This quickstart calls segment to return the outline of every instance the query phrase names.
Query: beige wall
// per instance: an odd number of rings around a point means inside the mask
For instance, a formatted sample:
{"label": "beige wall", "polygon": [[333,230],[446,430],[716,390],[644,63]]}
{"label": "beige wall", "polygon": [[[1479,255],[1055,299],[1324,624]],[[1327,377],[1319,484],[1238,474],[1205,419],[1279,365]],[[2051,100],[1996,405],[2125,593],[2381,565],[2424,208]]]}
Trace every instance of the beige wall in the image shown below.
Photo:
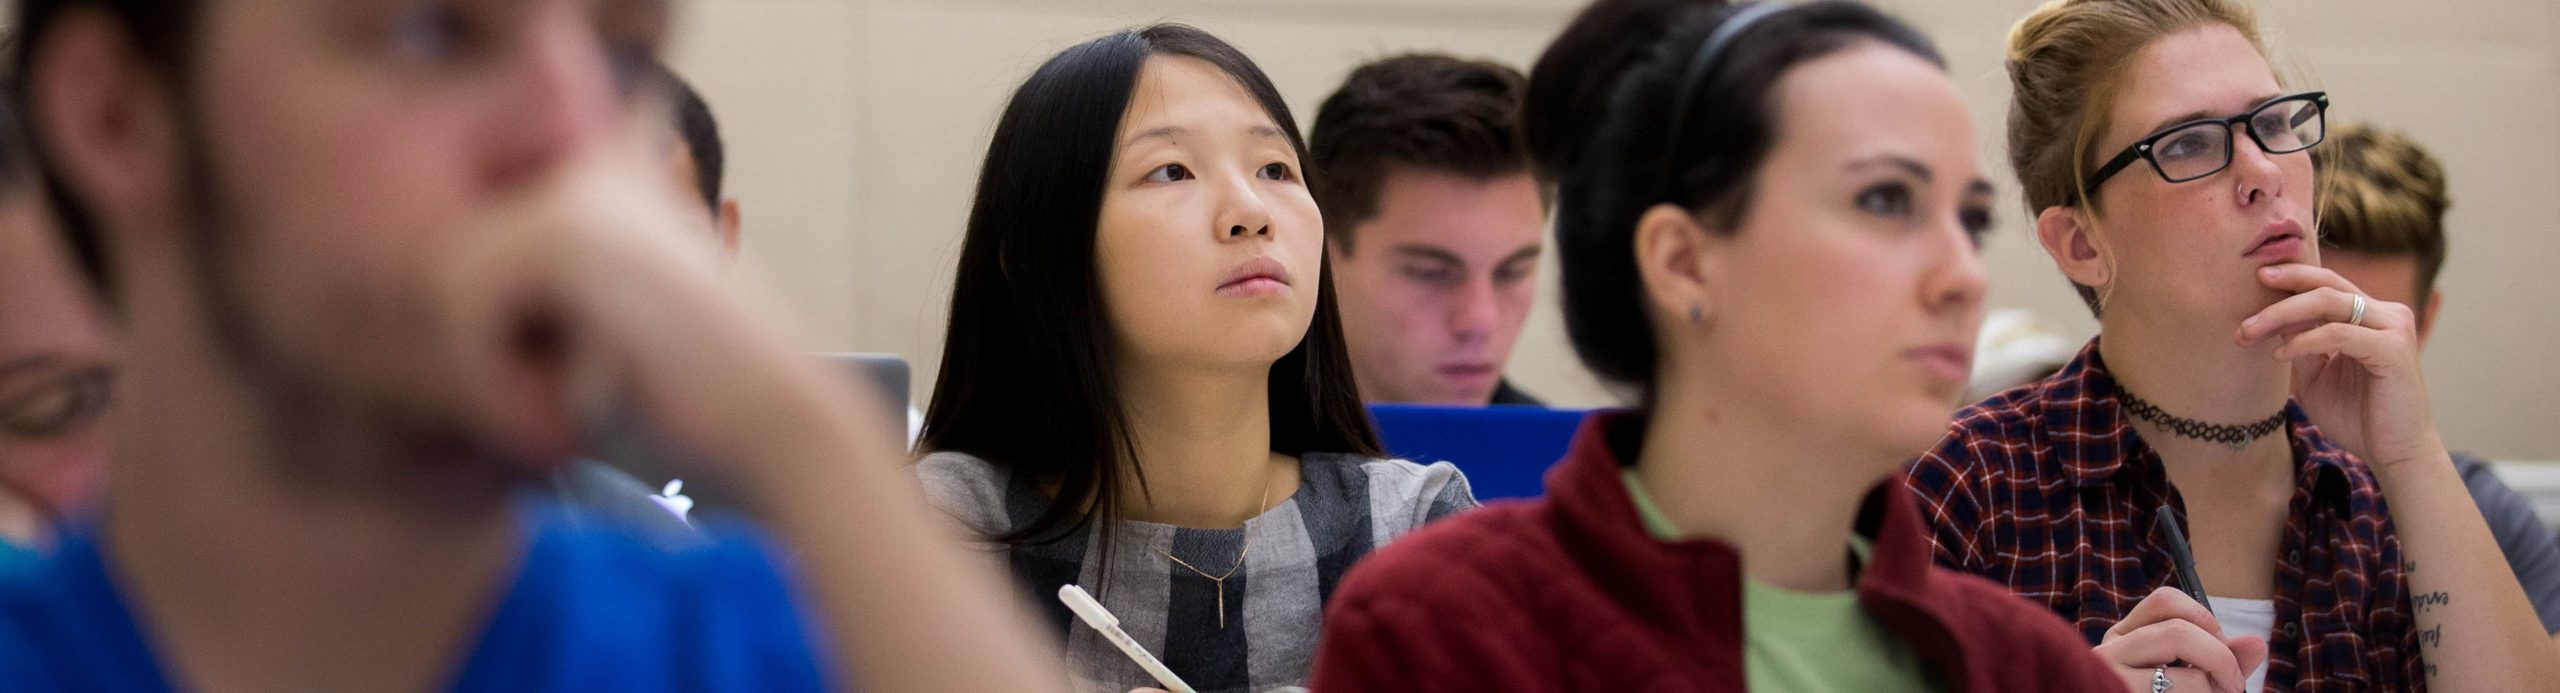
{"label": "beige wall", "polygon": [[[917,396],[930,391],[958,239],[985,141],[1002,100],[1031,67],[1058,49],[1117,27],[1169,18],[1196,23],[1227,38],[1258,59],[1302,116],[1357,62],[1405,50],[1441,50],[1526,64],[1582,2],[1578,0],[1017,0],[701,0],[691,5],[676,61],[701,87],[723,118],[731,149],[732,190],[747,204],[747,262],[786,293],[816,329],[823,349],[900,352],[918,364]],[[2427,364],[2444,433],[2457,446],[2507,458],[2560,459],[2560,311],[2560,233],[2548,220],[2560,218],[2560,7],[2537,0],[2282,0],[2263,4],[2268,27],[2298,81],[2332,90],[2339,116],[2369,119],[2410,131],[2446,161],[2454,190],[2452,256],[2442,285],[2449,298]],[[1883,3],[1938,39],[1976,112],[1985,159],[2000,171],[2000,117],[2007,100],[1997,52],[2008,25],[2036,3],[2025,0],[1895,0]],[[2087,334],[2093,325],[2022,225],[2011,184],[2009,199],[1985,257],[1993,275],[1993,305],[2031,307]],[[1510,371],[1531,390],[1571,405],[1610,401],[1573,360],[1551,300],[1536,307]]]}

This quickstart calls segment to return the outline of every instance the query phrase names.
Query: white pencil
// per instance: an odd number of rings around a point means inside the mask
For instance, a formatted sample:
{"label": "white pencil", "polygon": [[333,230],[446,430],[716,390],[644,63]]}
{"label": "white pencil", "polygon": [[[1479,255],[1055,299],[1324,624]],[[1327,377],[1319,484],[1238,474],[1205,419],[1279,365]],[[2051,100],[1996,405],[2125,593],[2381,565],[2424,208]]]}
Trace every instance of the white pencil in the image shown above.
{"label": "white pencil", "polygon": [[1172,693],[1195,693],[1197,692],[1140,645],[1119,626],[1119,620],[1077,585],[1069,584],[1061,587],[1058,594],[1060,599],[1087,624],[1111,642]]}

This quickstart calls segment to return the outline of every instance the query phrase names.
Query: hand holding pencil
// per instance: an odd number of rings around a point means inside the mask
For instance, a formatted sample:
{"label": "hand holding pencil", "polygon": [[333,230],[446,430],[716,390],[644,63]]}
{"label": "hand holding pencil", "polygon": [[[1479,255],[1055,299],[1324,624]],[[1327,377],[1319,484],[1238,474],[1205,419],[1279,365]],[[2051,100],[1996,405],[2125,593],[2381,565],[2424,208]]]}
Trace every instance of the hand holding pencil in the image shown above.
{"label": "hand holding pencil", "polygon": [[2131,692],[2148,693],[2164,689],[2158,683],[2166,681],[2166,690],[2241,693],[2247,678],[2267,657],[2267,641],[2255,636],[2226,638],[2219,623],[2205,602],[2205,591],[2195,571],[2192,550],[2178,524],[2174,507],[2161,506],[2155,530],[2170,558],[2177,584],[2159,587],[2109,630],[2094,652],[2112,665]]}

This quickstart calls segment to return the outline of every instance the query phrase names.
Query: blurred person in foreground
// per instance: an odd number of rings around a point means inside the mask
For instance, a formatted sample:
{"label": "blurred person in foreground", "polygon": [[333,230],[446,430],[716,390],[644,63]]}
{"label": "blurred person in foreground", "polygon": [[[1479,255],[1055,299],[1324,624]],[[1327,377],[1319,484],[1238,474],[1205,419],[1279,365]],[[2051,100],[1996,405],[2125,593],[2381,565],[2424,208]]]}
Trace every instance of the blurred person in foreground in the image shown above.
{"label": "blurred person in foreground", "polygon": [[108,396],[114,372],[111,336],[50,218],[14,109],[0,102],[0,565],[31,558],[52,546],[59,518],[85,512],[104,479],[108,447]]}
{"label": "blurred person in foreground", "polygon": [[[83,284],[48,209],[15,105],[0,102],[0,560],[33,556],[50,546],[57,526],[93,506],[104,481],[109,436],[104,422],[111,409],[112,351],[102,312]],[[659,65],[655,73],[674,113],[664,134],[665,168],[670,179],[686,193],[699,192],[705,202],[701,218],[732,260],[738,240],[738,202],[721,194],[724,150],[708,104],[681,77]],[[681,517],[651,500],[652,489],[615,466],[584,458],[554,473],[548,488],[579,509],[578,516],[632,524],[663,537],[689,539],[693,535]]]}
{"label": "blurred person in foreground", "polygon": [[[0,581],[0,678],[21,689],[811,690],[852,685],[881,690],[1038,690],[1059,678],[992,574],[975,569],[922,502],[872,401],[845,391],[793,348],[795,336],[763,298],[717,276],[716,260],[652,158],[643,73],[663,42],[671,7],[647,0],[397,3],[328,0],[31,0],[19,3],[21,101],[70,246],[135,348],[120,364],[115,452],[101,518],[68,531],[54,557]],[[740,530],[684,551],[658,548],[628,531],[568,527],[558,507],[516,493],[580,453],[608,402],[633,401],[652,429],[751,482],[787,555]]]}

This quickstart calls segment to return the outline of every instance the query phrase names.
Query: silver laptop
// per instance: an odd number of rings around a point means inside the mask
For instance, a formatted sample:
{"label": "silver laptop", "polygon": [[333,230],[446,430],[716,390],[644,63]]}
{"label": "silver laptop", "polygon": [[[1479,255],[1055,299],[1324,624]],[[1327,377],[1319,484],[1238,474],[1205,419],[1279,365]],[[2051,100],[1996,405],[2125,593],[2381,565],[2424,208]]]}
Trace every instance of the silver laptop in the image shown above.
{"label": "silver laptop", "polygon": [[[637,414],[624,414],[608,425],[595,443],[598,460],[633,477],[651,490],[658,489],[672,479],[683,479],[682,494],[693,500],[692,518],[739,514],[747,507],[745,494],[735,481],[709,473],[720,468],[716,462],[692,463],[681,459],[679,452],[643,424]],[[910,370],[905,358],[891,354],[859,353],[823,353],[813,355],[834,363],[852,387],[879,396],[895,432],[911,436],[909,396]]]}

